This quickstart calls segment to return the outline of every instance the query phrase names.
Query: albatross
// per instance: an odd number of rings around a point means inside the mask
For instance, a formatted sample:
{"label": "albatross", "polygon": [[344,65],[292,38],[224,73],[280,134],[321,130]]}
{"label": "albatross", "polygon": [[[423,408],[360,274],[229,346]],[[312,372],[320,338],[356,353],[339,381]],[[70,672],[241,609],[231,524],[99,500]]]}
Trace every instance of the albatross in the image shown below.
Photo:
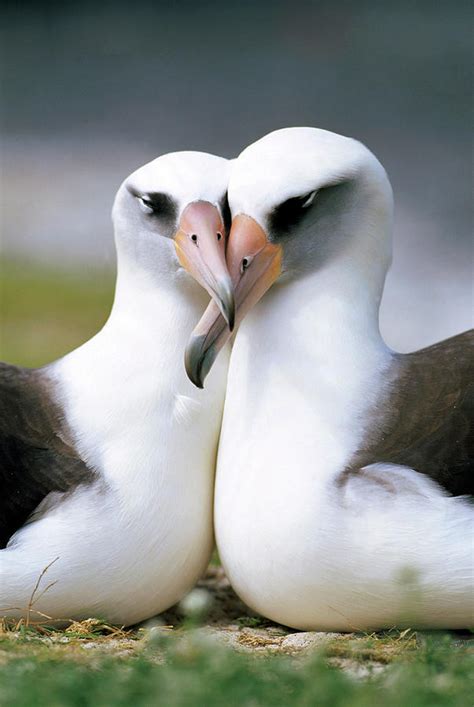
{"label": "albatross", "polygon": [[[215,527],[219,556],[233,586],[248,606],[273,620],[303,630],[368,630],[401,625],[437,628],[464,628],[473,624],[474,507],[472,501],[474,483],[472,422],[473,412],[473,331],[467,332],[405,356],[386,347],[379,330],[378,313],[386,274],[391,261],[392,190],[384,169],[371,152],[358,141],[315,128],[291,128],[273,132],[245,149],[233,165],[228,192],[233,222],[226,256],[235,287],[237,333],[231,356],[216,476]],[[196,329],[186,352],[188,374],[199,387],[230,332],[215,304],[211,304]]]}
{"label": "albatross", "polygon": [[35,370],[0,364],[0,616],[63,620],[98,616],[119,624],[130,625],[165,610],[188,592],[207,566],[213,545],[212,502],[215,459],[225,389],[226,361],[219,365],[204,395],[197,395],[184,370],[183,351],[188,337],[209,300],[201,284],[215,297],[231,326],[233,311],[232,286],[225,262],[226,200],[229,164],[228,160],[198,151],[166,154],[137,170],[122,183],[114,201],[113,218],[118,261],[117,283],[112,311],[103,329],[86,343],[54,363]]}

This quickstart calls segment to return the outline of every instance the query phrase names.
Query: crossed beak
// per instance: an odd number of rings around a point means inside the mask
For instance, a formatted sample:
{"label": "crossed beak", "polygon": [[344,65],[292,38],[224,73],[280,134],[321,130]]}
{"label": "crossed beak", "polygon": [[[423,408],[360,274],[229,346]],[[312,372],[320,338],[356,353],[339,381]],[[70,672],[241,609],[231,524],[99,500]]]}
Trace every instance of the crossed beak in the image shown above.
{"label": "crossed beak", "polygon": [[[275,281],[281,273],[282,251],[281,246],[271,243],[262,227],[250,216],[241,214],[234,217],[227,247],[227,262],[232,279],[235,294],[236,310],[235,321],[238,326],[249,310],[256,304]],[[185,352],[185,363],[188,376],[197,387],[202,388],[206,377],[217,355],[230,337],[231,333],[215,304],[211,302],[193,332]]]}
{"label": "crossed beak", "polygon": [[234,292],[231,277],[226,262],[226,247],[225,228],[219,211],[215,205],[205,201],[198,201],[188,204],[182,213],[177,231],[174,238],[175,247],[180,263],[208,292],[216,303],[230,330],[234,328],[235,314]]}

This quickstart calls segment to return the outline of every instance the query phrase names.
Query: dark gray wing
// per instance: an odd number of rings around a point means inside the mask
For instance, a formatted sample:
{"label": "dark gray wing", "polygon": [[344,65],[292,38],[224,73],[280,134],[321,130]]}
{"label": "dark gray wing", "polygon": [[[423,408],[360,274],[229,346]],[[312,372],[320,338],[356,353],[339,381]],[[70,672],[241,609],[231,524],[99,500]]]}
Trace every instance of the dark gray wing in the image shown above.
{"label": "dark gray wing", "polygon": [[54,399],[54,385],[44,369],[33,370],[0,363],[0,547],[4,548],[14,532],[22,526],[41,501],[52,491],[65,492],[82,483],[88,483],[94,478],[94,474],[79,457],[72,444],[67,441],[67,434],[60,406]]}
{"label": "dark gray wing", "polygon": [[351,469],[373,463],[386,462],[405,465],[429,476],[453,495],[473,495],[474,489],[474,329],[411,354],[394,356],[388,393],[375,412],[372,430],[368,433],[366,442],[351,464]]}

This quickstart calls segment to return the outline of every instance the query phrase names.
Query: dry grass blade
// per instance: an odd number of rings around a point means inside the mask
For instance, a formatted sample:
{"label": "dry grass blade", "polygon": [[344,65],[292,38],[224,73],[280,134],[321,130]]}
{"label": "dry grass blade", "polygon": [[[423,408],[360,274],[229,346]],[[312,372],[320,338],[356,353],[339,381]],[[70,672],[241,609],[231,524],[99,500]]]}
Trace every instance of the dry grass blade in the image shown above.
{"label": "dry grass blade", "polygon": [[55,585],[57,580],[50,583],[37,597],[36,594],[42,580],[45,575],[51,567],[59,558],[57,557],[47,565],[43,569],[38,578],[33,590],[27,607],[26,616],[26,626],[29,626],[30,622],[30,617],[32,609],[36,601],[38,601],[51,587]]}

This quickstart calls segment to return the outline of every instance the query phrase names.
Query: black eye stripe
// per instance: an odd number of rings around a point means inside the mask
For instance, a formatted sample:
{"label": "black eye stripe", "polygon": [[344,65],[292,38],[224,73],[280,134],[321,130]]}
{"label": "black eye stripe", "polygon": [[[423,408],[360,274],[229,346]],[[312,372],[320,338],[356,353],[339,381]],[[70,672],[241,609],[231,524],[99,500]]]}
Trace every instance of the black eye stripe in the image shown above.
{"label": "black eye stripe", "polygon": [[227,233],[230,229],[231,221],[232,220],[231,213],[228,201],[228,197],[227,192],[220,202],[220,207],[224,225]]}
{"label": "black eye stripe", "polygon": [[170,215],[176,212],[176,205],[173,199],[168,194],[155,192],[156,193],[145,193],[139,197],[147,207],[151,208],[156,213],[166,215]]}
{"label": "black eye stripe", "polygon": [[269,216],[270,230],[274,233],[285,233],[298,223],[301,218],[310,210],[311,204],[305,205],[315,191],[313,190],[303,195],[290,198],[283,202],[273,209]]}
{"label": "black eye stripe", "polygon": [[178,210],[178,207],[175,201],[169,194],[162,192],[141,192],[135,189],[133,186],[127,185],[127,189],[132,196],[142,201],[147,207],[151,209],[154,215],[162,215],[168,218],[176,218]]}
{"label": "black eye stripe", "polygon": [[305,208],[306,201],[307,203],[315,193],[315,189],[305,194],[290,198],[281,204],[280,207],[293,208]]}
{"label": "black eye stripe", "polygon": [[[130,185],[126,185],[126,189],[136,200],[136,206],[141,215],[141,219],[146,219],[146,227],[157,232],[162,236],[171,238],[175,235],[178,212],[178,204],[170,195],[163,192],[143,192],[136,189]],[[140,208],[139,202],[145,205],[146,209]]]}

